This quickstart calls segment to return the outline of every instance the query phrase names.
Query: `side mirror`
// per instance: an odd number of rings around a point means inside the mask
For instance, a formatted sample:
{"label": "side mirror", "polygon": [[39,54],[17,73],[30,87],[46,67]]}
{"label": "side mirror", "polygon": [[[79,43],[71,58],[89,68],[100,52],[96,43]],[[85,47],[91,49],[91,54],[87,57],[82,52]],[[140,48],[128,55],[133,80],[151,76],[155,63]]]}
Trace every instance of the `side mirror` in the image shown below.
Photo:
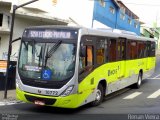
{"label": "side mirror", "polygon": [[80,57],[85,57],[86,55],[86,46],[81,46],[80,51]]}

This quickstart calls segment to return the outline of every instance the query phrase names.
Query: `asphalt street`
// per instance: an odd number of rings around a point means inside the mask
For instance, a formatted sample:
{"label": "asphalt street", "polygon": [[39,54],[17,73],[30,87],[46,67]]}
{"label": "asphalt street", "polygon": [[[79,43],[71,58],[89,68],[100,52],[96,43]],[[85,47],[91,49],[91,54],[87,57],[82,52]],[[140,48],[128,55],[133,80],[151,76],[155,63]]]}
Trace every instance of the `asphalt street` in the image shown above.
{"label": "asphalt street", "polygon": [[24,119],[39,119],[37,120],[46,119],[44,120],[53,119],[64,119],[64,120],[68,119],[72,120],[75,119],[77,120],[82,119],[80,120],[89,119],[99,119],[103,120],[109,119],[107,120],[114,119],[112,120],[121,119],[123,120],[128,119],[133,119],[135,116],[141,118],[147,119],[146,115],[152,115],[153,120],[154,118],[160,120],[160,57],[157,57],[157,60],[155,72],[151,77],[143,81],[142,85],[140,89],[133,89],[129,87],[112,94],[106,97],[102,104],[96,107],[92,107],[88,105],[86,105],[76,109],[68,109],[56,108],[52,107],[38,106],[31,104],[24,103],[20,103],[9,105],[0,105],[0,110],[1,116],[0,118],[4,119],[8,117],[13,118],[15,118],[15,120]]}

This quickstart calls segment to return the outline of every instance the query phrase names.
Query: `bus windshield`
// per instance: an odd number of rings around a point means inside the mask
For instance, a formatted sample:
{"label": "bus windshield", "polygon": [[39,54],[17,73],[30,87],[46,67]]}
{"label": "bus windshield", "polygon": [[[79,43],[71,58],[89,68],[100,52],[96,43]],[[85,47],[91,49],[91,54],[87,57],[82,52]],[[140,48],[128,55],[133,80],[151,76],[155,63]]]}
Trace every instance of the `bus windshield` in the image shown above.
{"label": "bus windshield", "polygon": [[57,42],[51,43],[37,42],[34,40],[30,40],[32,41],[22,41],[22,44],[20,52],[19,63],[18,68],[20,76],[21,76],[24,78],[26,78],[38,80],[60,81],[62,81],[70,78],[73,76],[75,67],[75,63],[76,45],[71,43],[65,43],[60,40]]}

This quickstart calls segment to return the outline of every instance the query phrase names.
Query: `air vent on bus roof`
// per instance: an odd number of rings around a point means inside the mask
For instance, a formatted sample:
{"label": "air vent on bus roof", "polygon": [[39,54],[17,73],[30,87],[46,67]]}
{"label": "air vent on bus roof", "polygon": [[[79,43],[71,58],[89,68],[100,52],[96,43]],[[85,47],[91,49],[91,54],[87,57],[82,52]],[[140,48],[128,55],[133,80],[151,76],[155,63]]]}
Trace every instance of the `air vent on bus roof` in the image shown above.
{"label": "air vent on bus roof", "polygon": [[129,31],[122,30],[118,29],[106,28],[98,28],[96,29],[101,30],[105,32],[106,31],[112,32],[120,34],[124,34],[137,36],[137,34],[133,32]]}
{"label": "air vent on bus roof", "polygon": [[122,30],[116,29],[114,29],[113,32],[115,33],[124,34],[137,36],[137,34],[133,32],[129,31]]}
{"label": "air vent on bus roof", "polygon": [[97,29],[105,32],[106,31],[113,32],[113,29],[111,28],[97,28]]}

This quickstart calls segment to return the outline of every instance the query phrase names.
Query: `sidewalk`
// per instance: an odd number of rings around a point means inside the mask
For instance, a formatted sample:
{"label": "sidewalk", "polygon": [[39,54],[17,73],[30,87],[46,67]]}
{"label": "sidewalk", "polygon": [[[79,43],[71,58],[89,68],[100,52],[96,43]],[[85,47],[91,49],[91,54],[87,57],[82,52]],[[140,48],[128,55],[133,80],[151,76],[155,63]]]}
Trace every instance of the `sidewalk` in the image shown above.
{"label": "sidewalk", "polygon": [[0,102],[7,101],[15,101],[16,99],[16,90],[14,89],[12,90],[8,90],[7,93],[7,99],[4,99],[4,90],[1,90],[0,93]]}
{"label": "sidewalk", "polygon": [[156,56],[160,56],[160,49],[159,49],[157,50],[156,51]]}

